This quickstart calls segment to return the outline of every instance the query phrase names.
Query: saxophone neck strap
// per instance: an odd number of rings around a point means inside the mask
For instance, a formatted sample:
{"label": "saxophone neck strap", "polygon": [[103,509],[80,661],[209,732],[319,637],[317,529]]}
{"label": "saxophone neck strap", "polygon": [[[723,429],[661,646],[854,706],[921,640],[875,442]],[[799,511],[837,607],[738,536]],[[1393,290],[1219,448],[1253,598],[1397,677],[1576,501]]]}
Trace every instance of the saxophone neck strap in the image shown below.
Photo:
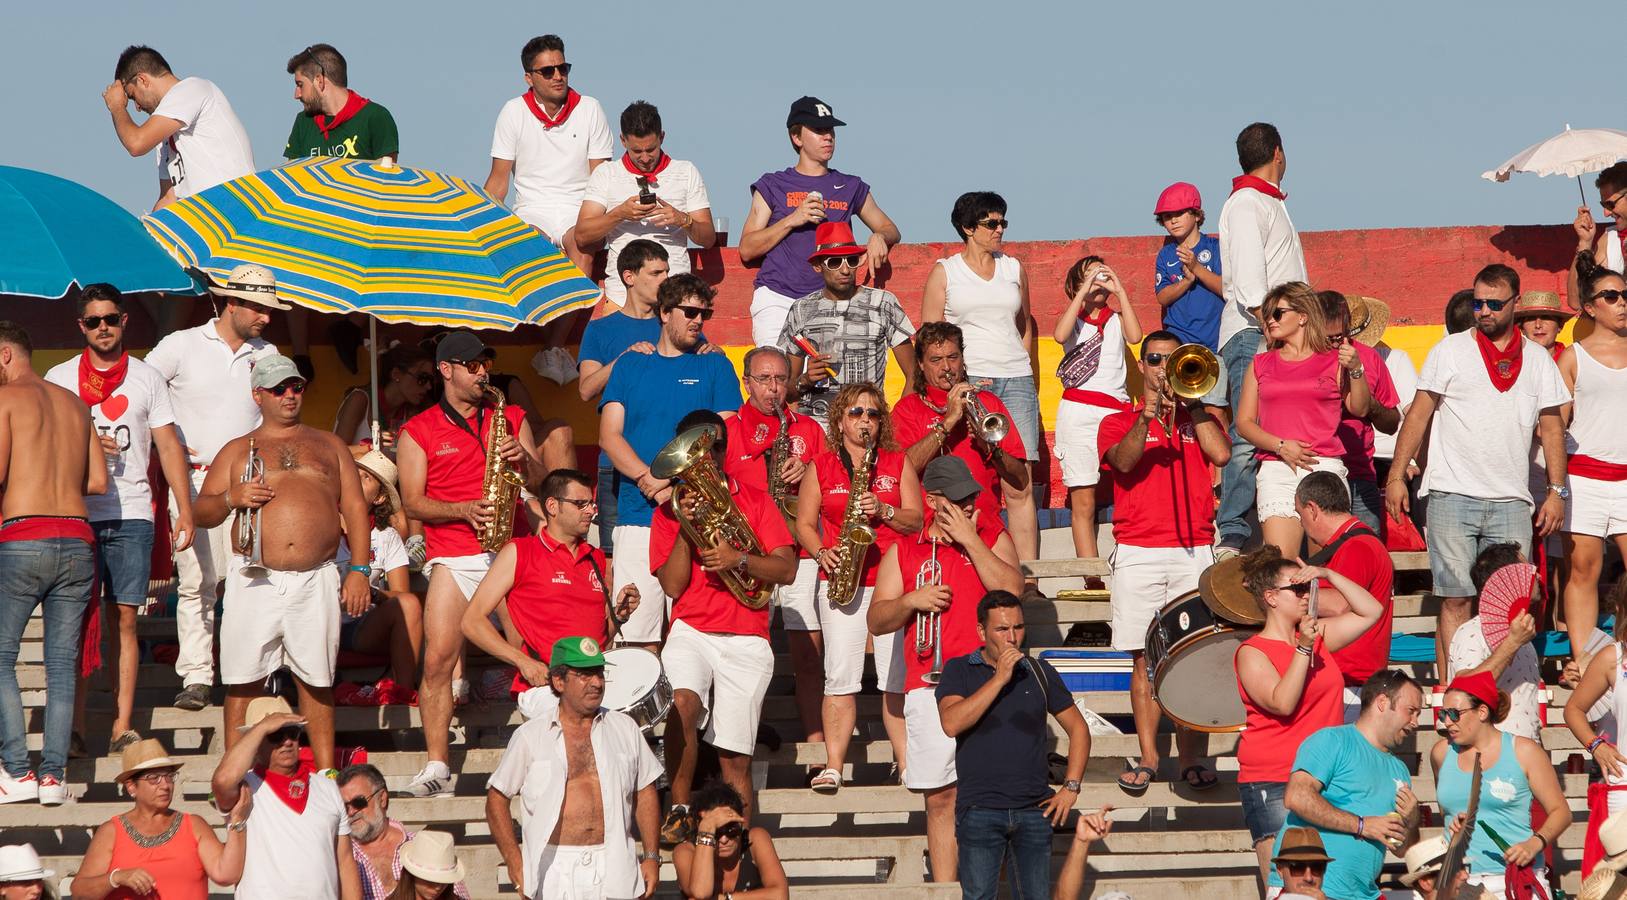
{"label": "saxophone neck strap", "polygon": [[[451,423],[472,436],[483,453],[485,452],[484,443],[481,436],[485,429],[485,422],[486,406],[483,401],[476,406],[475,414],[476,424],[472,429],[468,420],[457,412],[443,396],[438,405],[443,413]],[[501,411],[497,410],[496,414],[501,415]]]}

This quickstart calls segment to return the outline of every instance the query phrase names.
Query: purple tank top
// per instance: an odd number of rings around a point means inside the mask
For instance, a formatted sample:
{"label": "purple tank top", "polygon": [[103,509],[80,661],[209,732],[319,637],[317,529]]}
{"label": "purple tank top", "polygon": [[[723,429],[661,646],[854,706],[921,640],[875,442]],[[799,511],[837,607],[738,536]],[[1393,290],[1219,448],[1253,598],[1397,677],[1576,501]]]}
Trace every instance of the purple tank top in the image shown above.
{"label": "purple tank top", "polygon": [[[824,198],[828,221],[837,222],[854,220],[869,196],[869,186],[860,178],[831,169],[824,176],[808,176],[789,168],[765,174],[752,185],[752,191],[762,197],[771,209],[769,224],[777,222],[802,203],[808,191],[818,191]],[[798,298],[823,289],[823,280],[807,261],[814,249],[816,225],[811,223],[793,231],[765,256],[754,282],[756,287],[766,287],[784,296]]]}

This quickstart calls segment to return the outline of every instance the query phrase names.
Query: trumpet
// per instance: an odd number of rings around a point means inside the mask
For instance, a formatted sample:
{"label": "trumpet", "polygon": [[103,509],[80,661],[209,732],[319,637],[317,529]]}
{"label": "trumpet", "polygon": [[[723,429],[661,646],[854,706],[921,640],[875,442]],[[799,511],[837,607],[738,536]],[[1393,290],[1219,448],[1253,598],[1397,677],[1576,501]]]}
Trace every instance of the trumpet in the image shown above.
{"label": "trumpet", "polygon": [[[1218,382],[1220,362],[1216,354],[1206,346],[1194,343],[1179,345],[1167,358],[1163,372],[1161,394],[1188,399],[1198,399],[1209,393]],[[1168,419],[1165,423],[1166,432],[1172,432],[1175,426],[1175,410],[1172,402]]]}
{"label": "trumpet", "polygon": [[[233,528],[233,550],[246,559],[239,572],[250,579],[266,576],[268,570],[263,561],[263,537],[259,508],[245,508],[237,512]],[[248,447],[248,456],[240,479],[241,483],[263,481],[265,476],[265,465],[256,448],[254,438],[250,437]]]}
{"label": "trumpet", "polygon": [[[933,661],[930,671],[923,676],[923,682],[935,685],[941,680],[943,667],[942,646],[942,626],[939,611],[917,612],[915,624],[915,651],[918,658],[931,653]],[[933,540],[930,559],[921,565],[915,581],[915,588],[942,584],[942,568],[936,558],[937,542]]]}
{"label": "trumpet", "polygon": [[992,446],[998,445],[1009,433],[1012,421],[1005,414],[989,412],[978,400],[978,389],[974,386],[972,390],[965,395],[966,411],[969,430],[983,442]]}

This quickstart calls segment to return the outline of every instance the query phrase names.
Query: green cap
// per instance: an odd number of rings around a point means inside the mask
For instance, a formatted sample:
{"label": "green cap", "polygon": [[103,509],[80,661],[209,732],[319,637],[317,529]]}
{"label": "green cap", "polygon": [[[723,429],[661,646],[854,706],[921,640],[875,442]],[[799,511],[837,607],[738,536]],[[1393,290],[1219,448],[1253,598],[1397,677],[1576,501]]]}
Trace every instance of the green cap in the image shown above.
{"label": "green cap", "polygon": [[576,669],[601,668],[607,664],[599,643],[592,638],[583,636],[563,638],[555,642],[552,648],[549,664],[550,668],[562,665]]}

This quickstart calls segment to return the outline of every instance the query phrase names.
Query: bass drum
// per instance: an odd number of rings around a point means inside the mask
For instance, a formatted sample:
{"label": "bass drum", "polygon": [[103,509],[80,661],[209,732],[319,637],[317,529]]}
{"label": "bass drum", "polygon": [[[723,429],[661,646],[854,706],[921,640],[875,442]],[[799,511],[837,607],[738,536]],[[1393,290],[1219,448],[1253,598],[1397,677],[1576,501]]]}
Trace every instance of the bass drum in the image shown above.
{"label": "bass drum", "polygon": [[1245,725],[1245,711],[1236,687],[1234,656],[1241,643],[1257,632],[1252,629],[1242,629],[1215,616],[1197,591],[1192,591],[1166,605],[1150,624],[1145,644],[1145,662],[1158,704],[1175,723],[1202,732],[1236,732]]}
{"label": "bass drum", "polygon": [[620,647],[605,651],[605,686],[601,706],[625,713],[631,717],[645,734],[649,734],[666,716],[672,704],[673,690],[665,674],[658,656],[647,649],[636,647]]}

